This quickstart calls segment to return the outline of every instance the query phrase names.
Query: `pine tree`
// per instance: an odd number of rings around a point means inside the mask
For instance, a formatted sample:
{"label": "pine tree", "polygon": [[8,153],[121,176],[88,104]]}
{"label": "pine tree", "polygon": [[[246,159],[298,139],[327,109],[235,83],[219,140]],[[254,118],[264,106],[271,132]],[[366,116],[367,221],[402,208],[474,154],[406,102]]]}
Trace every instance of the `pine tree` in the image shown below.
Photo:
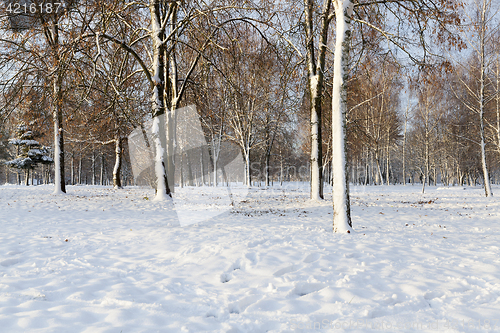
{"label": "pine tree", "polygon": [[38,141],[34,140],[33,133],[24,122],[17,126],[16,133],[16,138],[9,139],[9,143],[17,147],[17,155],[15,159],[10,161],[4,162],[7,166],[21,170],[24,170],[25,174],[25,184],[29,186],[29,176],[31,171],[39,164],[51,164],[55,161],[50,156],[50,147],[43,146],[42,147]]}

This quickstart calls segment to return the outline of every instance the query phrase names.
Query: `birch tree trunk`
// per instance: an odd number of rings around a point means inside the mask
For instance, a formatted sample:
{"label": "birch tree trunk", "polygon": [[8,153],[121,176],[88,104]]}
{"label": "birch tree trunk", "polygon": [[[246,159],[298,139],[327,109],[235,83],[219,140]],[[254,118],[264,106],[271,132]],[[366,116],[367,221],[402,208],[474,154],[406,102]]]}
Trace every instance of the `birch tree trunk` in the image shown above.
{"label": "birch tree trunk", "polygon": [[95,150],[93,150],[92,153],[92,158],[91,162],[92,162],[91,166],[92,176],[92,185],[96,185],[96,165],[95,160],[96,162]]}
{"label": "birch tree trunk", "polygon": [[105,161],[104,154],[105,153],[101,152],[101,158],[100,175],[100,185],[103,186],[105,185],[105,179],[104,181],[105,175],[105,165],[104,167]]}
{"label": "birch tree trunk", "polygon": [[387,139],[386,158],[386,185],[389,186],[390,184],[390,172],[389,174],[390,166],[390,128],[388,128],[387,131]]}
{"label": "birch tree trunk", "polygon": [[82,183],[82,163],[83,165],[82,158],[82,152],[80,152],[79,160],[78,173],[78,184],[81,185]]}
{"label": "birch tree trunk", "polygon": [[332,141],[333,159],[332,163],[333,167],[333,232],[351,232],[352,228],[352,223],[350,214],[349,191],[349,185],[346,178],[347,169],[346,148],[346,124],[347,102],[347,89],[348,67],[351,33],[351,16],[353,12],[353,3],[349,0],[336,0],[334,3],[336,18],[336,38],[334,68],[334,74],[332,96]]}
{"label": "birch tree trunk", "polygon": [[313,23],[314,1],[310,0],[304,0],[306,23],[305,25],[306,31],[307,66],[309,77],[310,100],[311,102],[310,119],[311,133],[310,176],[311,190],[310,197],[314,200],[318,200],[323,199],[323,180],[322,176],[323,172],[322,154],[321,113],[323,88],[324,82],[324,73],[326,54],[326,46],[328,38],[328,31],[330,20],[330,16],[331,0],[323,0],[322,16],[320,32],[318,59],[315,58],[314,49],[314,32]]}
{"label": "birch tree trunk", "polygon": [[480,132],[480,141],[481,157],[481,161],[484,183],[485,193],[486,197],[493,195],[492,191],[486,159],[485,144],[484,117],[485,105],[485,87],[486,73],[485,56],[486,22],[486,12],[487,8],[485,0],[483,0],[483,4],[481,13],[480,46],[480,51],[479,55],[480,59],[480,80],[479,103]]}
{"label": "birch tree trunk", "polygon": [[71,157],[71,180],[70,184],[73,185],[75,184],[75,180],[74,159],[74,152],[72,152]]}
{"label": "birch tree trunk", "polygon": [[[59,68],[57,68],[53,81],[53,113],[54,135],[54,166],[55,170],[54,177],[54,194],[59,194],[66,193],[64,167],[64,143],[62,121],[62,75]],[[57,35],[57,29],[55,26],[54,31],[54,35]],[[55,65],[59,67],[60,63]]]}
{"label": "birch tree trunk", "polygon": [[171,197],[171,193],[168,182],[165,168],[166,146],[165,110],[164,99],[165,88],[164,75],[164,27],[162,26],[160,0],[155,0],[150,3],[151,25],[151,36],[153,47],[153,78],[154,84],[152,98],[152,115],[153,121],[152,132],[153,146],[155,153],[155,159],[154,163],[155,167],[156,183],[155,200],[160,201]]}
{"label": "birch tree trunk", "polygon": [[118,133],[115,138],[115,164],[113,170],[113,187],[116,189],[121,189],[122,185],[120,175],[122,163],[122,139]]}
{"label": "birch tree trunk", "polygon": [[403,184],[405,187],[406,183],[406,142],[408,117],[409,105],[409,100],[405,112],[404,129],[403,133],[403,137],[402,156],[402,166]]}
{"label": "birch tree trunk", "polygon": [[248,145],[244,151],[245,167],[245,180],[247,187],[251,187],[252,186],[251,181],[250,159],[250,151]]}
{"label": "birch tree trunk", "polygon": [[496,101],[496,131],[497,149],[497,153],[500,154],[500,62],[499,55],[497,52],[496,59],[496,88],[497,94],[495,99]]}
{"label": "birch tree trunk", "polygon": [[203,147],[201,148],[200,159],[200,164],[201,172],[200,176],[201,180],[201,186],[205,186],[205,179],[204,175],[205,171],[204,168],[203,151]]}

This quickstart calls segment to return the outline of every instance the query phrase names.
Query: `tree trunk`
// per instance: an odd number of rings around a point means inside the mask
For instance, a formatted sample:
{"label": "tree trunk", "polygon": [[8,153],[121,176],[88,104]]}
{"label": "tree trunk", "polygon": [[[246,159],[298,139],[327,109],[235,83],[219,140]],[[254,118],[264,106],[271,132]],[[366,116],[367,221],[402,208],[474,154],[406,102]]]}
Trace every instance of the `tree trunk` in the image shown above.
{"label": "tree trunk", "polygon": [[336,39],[334,69],[334,75],[332,95],[332,135],[333,165],[334,178],[333,195],[333,206],[334,210],[333,219],[333,232],[351,232],[352,223],[350,214],[349,191],[349,185],[346,178],[348,166],[346,156],[346,124],[347,102],[347,89],[348,69],[349,51],[351,35],[351,17],[353,10],[353,3],[349,0],[338,0],[334,2],[336,17]]}
{"label": "tree trunk", "polygon": [[75,177],[74,166],[74,152],[72,152],[71,157],[71,179],[70,184],[73,185],[74,185],[75,181],[74,182]]}
{"label": "tree trunk", "polygon": [[390,167],[390,131],[388,128],[387,133],[387,140],[386,159],[386,185],[390,185],[390,171],[389,173]]}
{"label": "tree trunk", "polygon": [[322,127],[321,123],[322,117],[321,113],[326,53],[326,47],[328,39],[328,31],[330,20],[330,16],[331,0],[324,0],[322,10],[322,15],[318,53],[318,58],[316,62],[314,51],[314,30],[313,23],[314,1],[310,0],[304,0],[306,23],[305,27],[306,31],[307,67],[309,76],[310,102],[311,149],[310,160],[310,164],[311,170],[310,174],[311,180],[311,190],[310,195],[311,199],[316,200],[323,199],[323,181],[322,176],[323,172],[322,153]]}
{"label": "tree trunk", "polygon": [[378,186],[379,185],[383,185],[383,178],[380,163],[380,158],[379,149],[378,146],[375,152],[375,159],[377,167],[376,179],[375,180]]}
{"label": "tree trunk", "polygon": [[495,99],[496,101],[496,130],[497,150],[497,154],[500,154],[500,60],[500,54],[498,53],[497,52],[496,65],[496,88],[497,94]]}
{"label": "tree trunk", "polygon": [[180,161],[179,165],[180,169],[180,187],[183,188],[184,186],[184,152],[181,152],[180,155]]}
{"label": "tree trunk", "polygon": [[284,185],[283,184],[284,171],[283,164],[283,158],[281,148],[280,149],[280,186]]}
{"label": "tree trunk", "polygon": [[481,165],[483,174],[485,193],[486,197],[493,195],[492,191],[486,159],[485,144],[484,122],[485,100],[485,89],[486,71],[485,56],[486,22],[486,17],[487,5],[485,0],[483,0],[483,7],[481,13],[480,48],[480,80],[479,103],[480,132]]}
{"label": "tree trunk", "polygon": [[164,96],[165,92],[164,71],[164,50],[165,46],[163,42],[164,38],[164,27],[162,27],[160,0],[153,0],[150,5],[151,23],[151,36],[153,47],[153,78],[154,84],[151,102],[153,123],[152,128],[152,137],[155,156],[154,166],[156,179],[155,200],[160,201],[171,197],[171,191],[169,187],[165,166],[166,152],[166,129]]}
{"label": "tree trunk", "polygon": [[217,160],[214,155],[213,160],[213,187],[217,187]]}
{"label": "tree trunk", "polygon": [[270,154],[268,153],[266,153],[265,162],[265,185],[267,188],[270,184]]}
{"label": "tree trunk", "polygon": [[408,117],[409,105],[409,101],[408,99],[407,107],[405,113],[404,129],[403,136],[402,156],[402,166],[403,184],[405,187],[406,183],[406,143],[407,127]]}
{"label": "tree trunk", "polygon": [[193,176],[192,165],[190,155],[189,153],[191,150],[188,153],[187,151],[185,155],[186,157],[187,168],[188,176],[188,186],[194,186],[194,181]]}
{"label": "tree trunk", "polygon": [[243,153],[245,153],[245,157],[244,155],[245,161],[245,169],[246,173],[245,176],[245,180],[247,187],[251,187],[252,186],[251,181],[250,162],[250,160],[249,151],[247,150]]}
{"label": "tree trunk", "polygon": [[115,137],[115,164],[113,170],[113,187],[116,189],[120,189],[122,188],[122,184],[120,176],[121,172],[122,162],[122,139],[118,133]]}
{"label": "tree trunk", "polygon": [[66,193],[64,167],[64,145],[62,121],[62,75],[59,68],[57,68],[53,81],[53,113],[54,135],[54,166],[55,170],[54,185],[54,194],[59,194]]}
{"label": "tree trunk", "polygon": [[78,184],[82,185],[82,153],[80,152],[79,164],[78,171]]}
{"label": "tree trunk", "polygon": [[205,171],[204,168],[203,151],[203,147],[201,147],[200,150],[201,150],[200,159],[201,177],[201,185],[204,186],[205,186],[205,179],[204,175]]}
{"label": "tree trunk", "polygon": [[100,174],[100,185],[103,186],[105,185],[105,179],[104,181],[105,174],[105,170],[104,166],[105,160],[104,154],[105,153],[101,152],[101,157]]}
{"label": "tree trunk", "polygon": [[95,151],[93,149],[92,154],[92,158],[91,162],[92,162],[91,166],[92,176],[92,185],[96,185],[96,165],[95,161],[96,161]]}

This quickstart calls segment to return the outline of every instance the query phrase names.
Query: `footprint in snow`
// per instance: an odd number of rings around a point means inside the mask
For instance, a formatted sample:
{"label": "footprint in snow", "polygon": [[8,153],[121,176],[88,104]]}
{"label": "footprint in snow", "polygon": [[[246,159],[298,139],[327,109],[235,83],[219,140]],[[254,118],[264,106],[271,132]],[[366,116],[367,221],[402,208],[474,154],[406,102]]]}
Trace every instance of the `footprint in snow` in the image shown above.
{"label": "footprint in snow", "polygon": [[1,262],[0,261],[0,265],[4,267],[8,267],[16,264],[20,262],[19,261],[18,259],[8,259],[6,260],[5,260]]}
{"label": "footprint in snow", "polygon": [[232,274],[230,273],[222,273],[220,277],[220,279],[221,283],[225,283],[229,282],[232,278]]}
{"label": "footprint in snow", "polygon": [[230,313],[238,314],[244,311],[249,306],[255,303],[264,297],[261,295],[251,295],[246,297],[245,297],[238,301],[234,303],[229,304],[228,308]]}
{"label": "footprint in snow", "polygon": [[220,277],[220,281],[223,283],[229,282],[233,277],[233,272],[244,268],[244,264],[242,264],[241,259],[237,259],[234,263],[230,265],[228,269],[226,269],[226,272],[222,273]]}
{"label": "footprint in snow", "polygon": [[265,243],[268,240],[266,239],[261,239],[263,240],[258,240],[250,242],[247,244],[248,248],[252,248]]}
{"label": "footprint in snow", "polygon": [[429,300],[431,300],[437,298],[441,298],[444,294],[443,292],[439,291],[429,291],[424,294],[424,299]]}
{"label": "footprint in snow", "polygon": [[247,259],[251,261],[251,263],[255,265],[256,264],[258,260],[258,256],[257,254],[252,252],[253,253],[249,253],[245,254],[245,256]]}
{"label": "footprint in snow", "polygon": [[322,256],[318,253],[311,253],[302,261],[305,263],[311,263],[316,261]]}
{"label": "footprint in snow", "polygon": [[289,292],[288,297],[297,297],[295,296],[301,297],[309,294],[323,289],[327,287],[328,286],[322,283],[299,283]]}
{"label": "footprint in snow", "polygon": [[298,270],[302,267],[298,265],[290,265],[292,266],[288,266],[279,270],[272,274],[274,275],[272,276],[279,277],[285,274],[297,271]]}

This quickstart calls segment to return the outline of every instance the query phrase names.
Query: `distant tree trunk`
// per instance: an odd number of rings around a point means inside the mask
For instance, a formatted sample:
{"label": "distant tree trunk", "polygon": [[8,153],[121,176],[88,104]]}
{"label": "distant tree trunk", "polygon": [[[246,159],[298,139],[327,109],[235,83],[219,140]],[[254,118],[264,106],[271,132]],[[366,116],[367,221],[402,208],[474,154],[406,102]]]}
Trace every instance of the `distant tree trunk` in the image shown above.
{"label": "distant tree trunk", "polygon": [[189,152],[186,152],[186,158],[188,177],[188,186],[194,186],[194,183],[191,159],[190,156]]}
{"label": "distant tree trunk", "polygon": [[[500,154],[500,93],[498,93],[497,94],[495,98],[496,104],[496,132],[497,154]],[[500,92],[500,54],[498,53],[497,52],[496,59],[496,92]]]}
{"label": "distant tree trunk", "polygon": [[95,151],[93,149],[92,154],[91,163],[92,181],[92,185],[96,185],[96,165],[95,161],[96,161]]}
{"label": "distant tree trunk", "polygon": [[[53,113],[54,135],[54,156],[55,174],[54,181],[55,187],[54,192],[55,194],[66,193],[65,183],[64,162],[64,147],[63,130],[62,119],[63,121],[62,112],[62,74],[58,63],[56,66],[56,73],[54,74],[53,85]],[[55,32],[56,36],[57,32]]]}
{"label": "distant tree trunk", "polygon": [[375,181],[377,184],[378,185],[383,185],[383,179],[382,172],[380,164],[380,158],[379,149],[377,146],[377,149],[375,151],[375,158],[377,169],[376,177]]}
{"label": "distant tree trunk", "polygon": [[74,152],[72,152],[71,157],[71,179],[70,184],[73,185],[74,185],[75,181],[74,158]]}
{"label": "distant tree trunk", "polygon": [[80,152],[79,160],[78,175],[78,184],[82,185],[82,153]]}
{"label": "distant tree trunk", "polygon": [[218,134],[213,135],[211,141],[211,149],[212,153],[211,157],[213,164],[213,187],[217,187],[217,165],[220,153],[221,148],[222,132],[222,125],[221,127]]}
{"label": "distant tree trunk", "polygon": [[203,148],[201,148],[200,159],[201,177],[201,183],[203,187],[205,184],[205,179],[204,174],[205,172],[204,167],[203,152]]}
{"label": "distant tree trunk", "polygon": [[104,154],[105,153],[101,152],[101,158],[100,175],[100,185],[103,186],[105,185],[105,166],[104,168],[105,160]]}
{"label": "distant tree trunk", "polygon": [[217,187],[217,157],[216,159],[214,155],[213,160],[213,187]]}
{"label": "distant tree trunk", "polygon": [[120,176],[121,175],[122,161],[122,139],[120,135],[116,133],[115,140],[115,164],[113,170],[113,187],[116,189],[120,189],[122,188],[122,184]]}
{"label": "distant tree trunk", "polygon": [[183,188],[184,186],[184,152],[181,152],[180,155],[180,165],[179,163],[180,171],[180,187]]}
{"label": "distant tree trunk", "polygon": [[270,153],[268,152],[265,157],[265,185],[267,188],[270,184]]}
{"label": "distant tree trunk", "polygon": [[388,127],[387,132],[387,140],[386,159],[386,185],[389,186],[390,184],[390,143],[390,130]]}
{"label": "distant tree trunk", "polygon": [[403,133],[403,137],[402,156],[402,165],[403,185],[406,185],[406,144],[407,126],[408,118],[409,104],[409,100],[407,106],[405,113],[404,129]]}
{"label": "distant tree trunk", "polygon": [[246,172],[245,176],[246,180],[245,180],[247,187],[251,187],[252,186],[251,181],[252,181],[251,179],[250,160],[250,154],[248,146],[247,148],[244,152],[245,164],[245,172]]}
{"label": "distant tree trunk", "polygon": [[284,171],[283,164],[283,158],[282,153],[280,148],[280,186],[284,185],[283,184]]}
{"label": "distant tree trunk", "polygon": [[430,185],[430,176],[429,178],[430,167],[429,144],[428,131],[426,127],[425,134],[425,175],[424,179],[429,182],[428,185],[429,187]]}

